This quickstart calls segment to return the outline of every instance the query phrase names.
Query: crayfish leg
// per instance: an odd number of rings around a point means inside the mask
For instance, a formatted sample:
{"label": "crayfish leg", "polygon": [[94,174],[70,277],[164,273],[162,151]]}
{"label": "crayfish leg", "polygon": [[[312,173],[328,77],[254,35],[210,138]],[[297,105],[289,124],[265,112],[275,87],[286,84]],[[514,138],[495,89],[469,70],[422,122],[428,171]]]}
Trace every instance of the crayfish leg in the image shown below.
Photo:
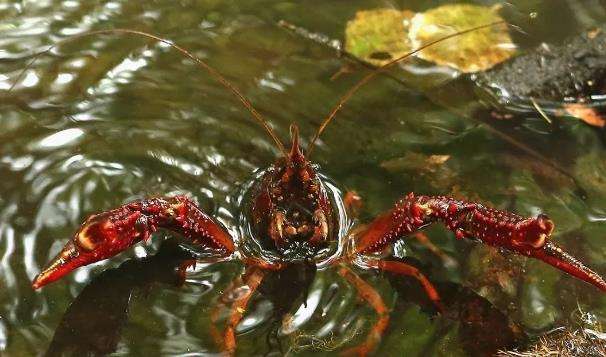
{"label": "crayfish leg", "polygon": [[406,263],[398,261],[379,260],[377,261],[373,261],[365,262],[367,265],[376,269],[389,272],[400,275],[409,276],[417,280],[424,289],[427,296],[432,302],[439,312],[443,313],[444,311],[439,295],[436,289],[426,276],[423,274],[415,267]]}
{"label": "crayfish leg", "polygon": [[223,350],[228,353],[228,355],[233,356],[236,349],[236,341],[235,330],[242,319],[247,308],[251,298],[261,283],[265,274],[264,270],[256,267],[253,267],[245,273],[244,280],[244,285],[248,287],[247,291],[245,292],[234,301],[230,309],[226,327],[223,335],[222,346]]}
{"label": "crayfish leg", "polygon": [[371,306],[378,316],[378,320],[372,325],[365,342],[343,352],[342,355],[352,355],[365,356],[374,350],[380,341],[389,323],[389,311],[380,295],[370,284],[365,281],[349,268],[341,266],[337,272],[341,276],[357,290],[359,296]]}

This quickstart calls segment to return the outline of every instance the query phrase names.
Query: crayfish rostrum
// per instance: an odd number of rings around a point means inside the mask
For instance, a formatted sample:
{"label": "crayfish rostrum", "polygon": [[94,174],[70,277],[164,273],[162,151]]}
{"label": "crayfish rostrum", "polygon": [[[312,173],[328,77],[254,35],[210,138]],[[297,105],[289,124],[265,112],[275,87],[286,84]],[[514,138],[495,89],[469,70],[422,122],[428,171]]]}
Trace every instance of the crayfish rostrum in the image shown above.
{"label": "crayfish rostrum", "polygon": [[[207,70],[234,94],[265,128],[282,154],[276,162],[260,174],[248,191],[247,230],[251,236],[247,238],[262,248],[263,254],[257,255],[241,246],[221,224],[198,208],[194,201],[186,196],[156,197],[131,202],[114,209],[90,216],[59,253],[34,280],[33,287],[38,289],[60,278],[79,267],[109,258],[150,237],[159,228],[175,232],[187,239],[192,244],[211,249],[224,260],[240,259],[246,266],[243,282],[249,289],[232,303],[226,329],[220,335],[219,342],[228,354],[236,351],[235,329],[243,317],[252,294],[258,289],[267,272],[284,270],[301,263],[324,268],[335,267],[340,275],[356,289],[362,299],[369,303],[380,317],[370,328],[366,340],[351,351],[364,356],[375,349],[389,323],[388,310],[380,295],[351,268],[373,269],[416,278],[437,310],[443,310],[439,293],[421,271],[406,262],[387,259],[383,253],[396,241],[412,234],[435,222],[441,223],[459,239],[473,239],[529,257],[539,259],[606,292],[606,282],[596,273],[571,256],[550,240],[555,225],[544,213],[534,217],[524,217],[480,204],[447,197],[407,194],[388,211],[380,215],[367,225],[343,234],[344,223],[335,208],[354,204],[351,199],[343,199],[329,194],[326,180],[310,160],[314,143],[327,125],[353,93],[384,69],[408,57],[422,48],[401,57],[368,74],[346,93],[321,126],[305,151],[301,148],[297,126],[291,125],[291,149],[286,149],[268,124],[241,93],[219,73],[191,53],[167,40],[140,31],[115,29],[89,32],[75,37],[112,33],[142,36],[168,44]],[[496,24],[490,24],[445,37],[428,45]]]}

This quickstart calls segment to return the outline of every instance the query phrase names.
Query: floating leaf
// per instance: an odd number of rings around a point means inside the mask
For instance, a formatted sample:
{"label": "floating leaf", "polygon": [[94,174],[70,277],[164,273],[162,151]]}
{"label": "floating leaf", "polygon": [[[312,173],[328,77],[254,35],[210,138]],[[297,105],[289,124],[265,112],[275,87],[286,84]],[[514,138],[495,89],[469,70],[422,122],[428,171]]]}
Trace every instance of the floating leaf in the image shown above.
{"label": "floating leaf", "polygon": [[[515,47],[508,32],[507,25],[503,24],[475,31],[429,47],[418,53],[418,57],[441,65],[446,65],[466,73],[484,71],[509,58],[515,53]],[[500,21],[503,19],[496,13],[497,9],[473,5],[462,4],[460,5],[445,5],[417,14],[412,18],[408,36],[414,49],[448,35],[475,27]]]}
{"label": "floating leaf", "polygon": [[346,51],[357,57],[374,65],[380,66],[388,62],[405,54],[411,50],[410,44],[406,36],[404,22],[412,18],[413,13],[409,11],[400,11],[393,9],[376,9],[374,10],[360,11],[356,13],[356,17],[352,20],[348,21],[345,32],[345,47]]}

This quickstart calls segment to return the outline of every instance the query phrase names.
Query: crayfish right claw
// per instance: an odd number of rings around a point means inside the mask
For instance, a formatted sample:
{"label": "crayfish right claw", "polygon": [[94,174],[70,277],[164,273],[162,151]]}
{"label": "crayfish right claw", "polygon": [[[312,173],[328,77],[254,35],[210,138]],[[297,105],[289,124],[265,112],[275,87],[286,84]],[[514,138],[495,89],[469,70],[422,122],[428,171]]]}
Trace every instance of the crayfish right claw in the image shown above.
{"label": "crayfish right claw", "polygon": [[[117,227],[116,222],[113,221],[110,213],[103,214],[92,216],[85,222],[74,236],[69,240],[61,251],[57,255],[43,270],[34,280],[32,287],[36,289],[55,281],[77,268],[111,257],[139,240],[139,234],[125,234],[124,230]],[[127,218],[129,220],[136,221],[136,217],[132,216]]]}
{"label": "crayfish right claw", "polygon": [[606,283],[600,275],[587,267],[582,263],[551,241],[547,241],[542,248],[535,250],[531,250],[527,255],[531,257],[539,259],[575,277],[593,285],[606,293]]}
{"label": "crayfish right claw", "polygon": [[131,202],[112,210],[89,217],[74,236],[69,240],[61,251],[34,280],[32,287],[37,289],[62,277],[76,268],[109,258],[116,255],[142,240],[146,240],[159,228],[165,228],[180,234],[195,244],[204,246],[217,250],[224,256],[229,255],[235,251],[235,246],[228,232],[211,218],[200,210],[191,200],[184,196],[165,198],[155,198]]}
{"label": "crayfish right claw", "polygon": [[84,260],[78,259],[79,253],[77,248],[73,241],[70,240],[58,255],[45,267],[41,273],[36,276],[32,284],[33,289],[38,289],[45,285],[57,280],[71,271],[86,264]]}

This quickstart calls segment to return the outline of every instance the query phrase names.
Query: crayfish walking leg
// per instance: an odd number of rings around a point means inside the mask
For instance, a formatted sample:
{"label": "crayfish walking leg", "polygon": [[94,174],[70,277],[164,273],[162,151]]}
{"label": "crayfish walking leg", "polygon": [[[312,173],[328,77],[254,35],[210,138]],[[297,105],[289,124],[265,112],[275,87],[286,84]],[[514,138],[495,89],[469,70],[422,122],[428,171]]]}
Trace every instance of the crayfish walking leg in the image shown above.
{"label": "crayfish walking leg", "polygon": [[163,228],[173,231],[182,235],[193,243],[216,249],[226,256],[231,254],[235,249],[234,243],[225,229],[204,213],[188,198],[184,196],[165,198],[155,198],[136,201],[123,205],[115,209],[91,216],[85,222],[71,239],[67,243],[62,250],[34,280],[33,287],[37,289],[62,277],[76,268],[109,258],[121,252],[142,240],[146,240],[159,228]]}
{"label": "crayfish walking leg", "polygon": [[249,302],[253,294],[257,289],[261,283],[265,274],[263,270],[254,266],[253,268],[246,272],[244,279],[245,283],[248,287],[248,290],[240,297],[234,301],[231,307],[226,329],[225,329],[223,341],[225,351],[230,355],[234,355],[236,348],[235,330],[237,326],[242,319],[247,308]]}
{"label": "crayfish walking leg", "polygon": [[475,238],[489,245],[504,248],[522,255],[538,259],[593,285],[606,292],[606,283],[603,278],[549,240],[555,224],[545,215],[541,214],[533,218],[527,218],[511,213],[487,207],[477,203],[463,201],[441,196],[416,196],[411,193],[396,204],[394,208],[376,218],[359,237],[356,243],[356,251],[361,254],[379,252],[399,238],[413,233],[434,222],[441,222],[459,238]]}
{"label": "crayfish walking leg", "polygon": [[409,276],[416,279],[422,286],[427,296],[432,302],[437,309],[441,312],[443,312],[443,308],[440,299],[439,295],[436,289],[426,277],[415,267],[404,262],[384,260],[378,260],[374,261],[369,261],[364,263],[373,268],[383,271],[385,271],[400,275]]}
{"label": "crayfish walking leg", "polygon": [[359,296],[369,304],[374,309],[378,316],[378,320],[373,325],[364,343],[344,352],[343,355],[352,355],[365,356],[375,349],[387,327],[389,323],[389,312],[383,300],[377,291],[369,284],[361,278],[350,269],[344,266],[339,268],[338,273],[353,286],[357,291]]}

